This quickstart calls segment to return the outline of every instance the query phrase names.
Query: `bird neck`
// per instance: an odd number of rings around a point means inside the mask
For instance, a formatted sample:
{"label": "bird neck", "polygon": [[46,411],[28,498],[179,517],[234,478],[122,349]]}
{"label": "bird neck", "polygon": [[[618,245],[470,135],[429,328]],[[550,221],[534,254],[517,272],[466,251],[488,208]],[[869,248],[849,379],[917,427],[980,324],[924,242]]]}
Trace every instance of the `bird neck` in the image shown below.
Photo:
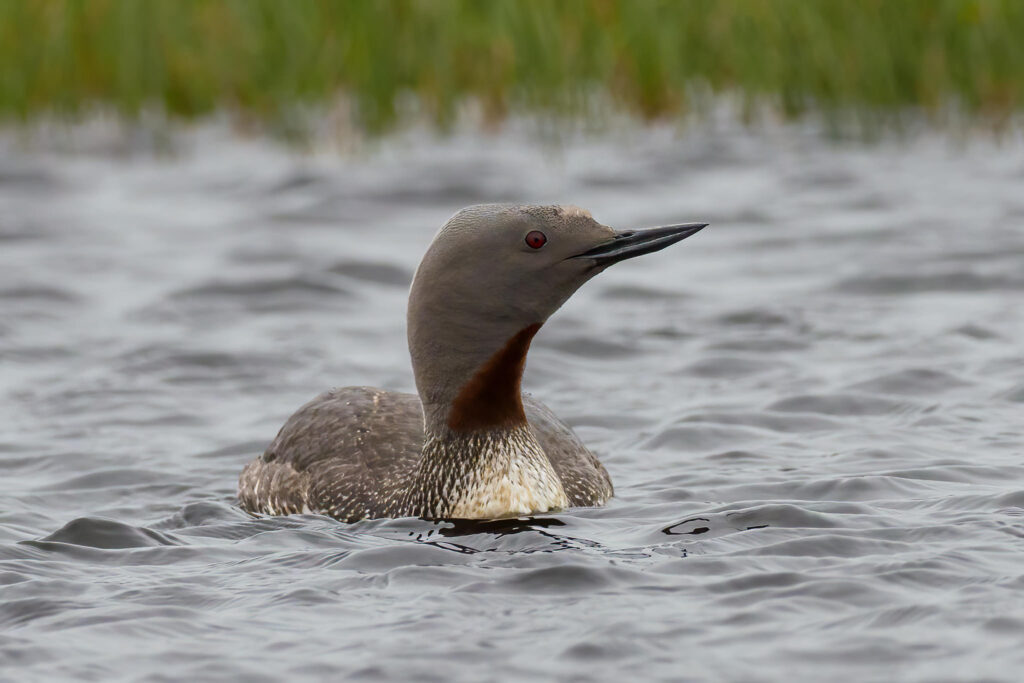
{"label": "bird neck", "polygon": [[503,332],[494,326],[472,329],[432,324],[430,337],[410,318],[410,348],[424,415],[424,440],[421,460],[408,488],[409,509],[426,518],[495,518],[544,512],[569,506],[562,483],[527,422],[522,400],[521,381],[530,344],[542,323],[536,323]]}
{"label": "bird neck", "polygon": [[531,342],[543,323],[537,322],[523,327],[481,325],[474,329],[434,325],[428,331],[410,321],[410,350],[418,392],[423,406],[426,428],[438,431],[443,426],[457,432],[506,429],[526,423],[521,397],[521,380]]}
{"label": "bird neck", "polygon": [[536,323],[523,328],[505,342],[503,346],[489,357],[460,389],[451,402],[446,417],[446,424],[451,430],[461,433],[485,430],[501,430],[526,425],[526,419],[521,396],[521,381],[530,344],[542,324]]}

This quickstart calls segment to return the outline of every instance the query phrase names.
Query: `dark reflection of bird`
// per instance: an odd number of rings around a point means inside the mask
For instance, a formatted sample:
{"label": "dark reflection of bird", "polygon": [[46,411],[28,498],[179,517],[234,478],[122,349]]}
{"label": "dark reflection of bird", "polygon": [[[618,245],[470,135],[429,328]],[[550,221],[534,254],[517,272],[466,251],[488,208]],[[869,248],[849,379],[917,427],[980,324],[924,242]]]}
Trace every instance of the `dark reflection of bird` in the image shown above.
{"label": "dark reflection of bird", "polygon": [[263,514],[322,513],[348,522],[364,518],[403,517],[489,519],[544,512],[567,507],[603,505],[614,493],[606,470],[570,429],[540,402],[521,394],[520,383],[530,342],[546,320],[586,281],[613,263],[661,249],[700,231],[706,224],[693,223],[620,233],[595,221],[587,211],[571,206],[482,205],[462,209],[442,227],[422,260],[411,287],[408,309],[408,337],[418,396],[366,387],[336,388],[317,397],[290,417],[265,453],[245,467],[238,483],[242,508]]}

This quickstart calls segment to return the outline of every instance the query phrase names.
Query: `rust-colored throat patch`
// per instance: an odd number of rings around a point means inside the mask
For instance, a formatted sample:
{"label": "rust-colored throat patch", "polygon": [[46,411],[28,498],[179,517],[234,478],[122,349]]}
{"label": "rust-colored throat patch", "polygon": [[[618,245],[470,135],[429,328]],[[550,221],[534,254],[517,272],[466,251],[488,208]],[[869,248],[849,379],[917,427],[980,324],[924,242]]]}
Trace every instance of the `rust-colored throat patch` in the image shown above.
{"label": "rust-colored throat patch", "polygon": [[543,323],[535,323],[521,330],[507,341],[503,347],[489,358],[462,388],[452,404],[448,417],[448,426],[453,430],[463,432],[519,426],[527,423],[521,397],[521,381],[527,354],[532,340]]}

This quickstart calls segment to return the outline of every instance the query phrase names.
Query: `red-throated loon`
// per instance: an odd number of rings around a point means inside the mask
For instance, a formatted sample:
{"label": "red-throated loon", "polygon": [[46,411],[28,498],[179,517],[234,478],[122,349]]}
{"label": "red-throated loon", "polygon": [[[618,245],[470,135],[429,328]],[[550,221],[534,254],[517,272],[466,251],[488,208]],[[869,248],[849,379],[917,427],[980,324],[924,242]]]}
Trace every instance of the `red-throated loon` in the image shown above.
{"label": "red-throated loon", "polygon": [[321,513],[346,521],[384,517],[463,518],[484,519],[539,513],[575,506],[602,506],[614,493],[606,469],[569,428],[540,402],[521,394],[520,383],[530,342],[543,323],[586,281],[613,263],[661,249],[700,231],[707,224],[691,223],[620,233],[595,221],[587,211],[569,206],[480,205],[460,210],[440,229],[419,266],[411,287],[408,308],[408,338],[418,396],[366,387],[333,388],[305,405],[289,418],[264,454],[247,465],[240,476],[238,496],[243,509],[263,514]]}

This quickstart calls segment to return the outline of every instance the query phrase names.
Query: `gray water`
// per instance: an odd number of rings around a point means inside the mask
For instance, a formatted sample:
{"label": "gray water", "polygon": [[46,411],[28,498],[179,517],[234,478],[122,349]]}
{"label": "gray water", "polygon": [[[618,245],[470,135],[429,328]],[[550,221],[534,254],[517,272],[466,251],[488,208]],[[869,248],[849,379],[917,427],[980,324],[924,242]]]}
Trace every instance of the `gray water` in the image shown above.
{"label": "gray water", "polygon": [[[566,142],[549,152],[526,129],[437,139],[413,131],[356,154],[302,155],[210,127],[183,134],[171,155],[96,146],[75,152],[4,138],[0,160],[0,668],[1,680],[367,680],[1020,681],[1024,649],[1024,146],[1020,139],[950,141],[938,132],[874,145],[829,142],[805,127],[744,130],[711,123],[683,134],[657,128]],[[713,226],[672,249],[614,267],[581,290],[536,338],[523,385],[568,421],[608,466],[618,493],[609,506],[489,525],[380,520],[347,525],[319,516],[252,518],[234,504],[235,479],[295,408],[330,385],[365,384],[412,390],[404,330],[404,302],[411,274],[437,227],[460,206],[485,201],[545,201],[580,204],[619,229],[703,219]]]}

